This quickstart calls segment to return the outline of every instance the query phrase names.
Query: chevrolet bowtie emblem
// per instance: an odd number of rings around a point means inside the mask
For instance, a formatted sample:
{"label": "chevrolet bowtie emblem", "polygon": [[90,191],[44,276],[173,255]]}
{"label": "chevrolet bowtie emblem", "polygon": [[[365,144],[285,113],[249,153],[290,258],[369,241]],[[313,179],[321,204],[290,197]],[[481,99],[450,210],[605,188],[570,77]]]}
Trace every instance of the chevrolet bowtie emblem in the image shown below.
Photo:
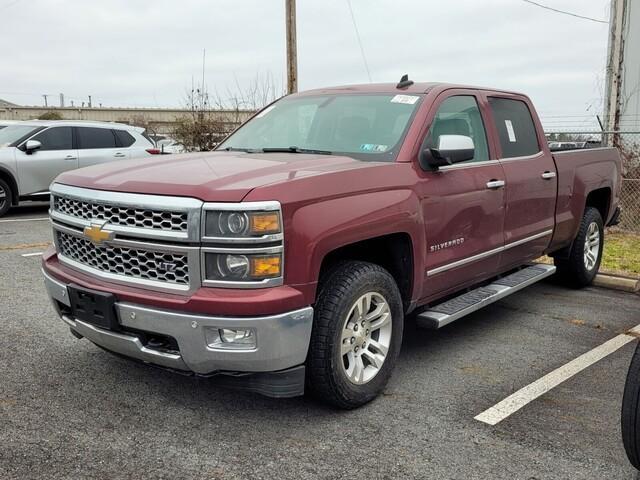
{"label": "chevrolet bowtie emblem", "polygon": [[98,245],[108,240],[112,240],[114,236],[114,232],[102,229],[103,225],[99,224],[93,224],[84,228],[83,233],[93,244]]}

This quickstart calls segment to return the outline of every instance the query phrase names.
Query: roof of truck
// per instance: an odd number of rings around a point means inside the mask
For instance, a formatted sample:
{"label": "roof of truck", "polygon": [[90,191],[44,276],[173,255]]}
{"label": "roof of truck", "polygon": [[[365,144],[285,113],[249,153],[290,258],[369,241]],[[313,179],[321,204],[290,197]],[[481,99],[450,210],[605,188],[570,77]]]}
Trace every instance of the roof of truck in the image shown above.
{"label": "roof of truck", "polygon": [[360,84],[330,87],[309,90],[298,93],[301,95],[327,93],[340,93],[359,92],[382,93],[396,93],[401,94],[405,93],[412,94],[427,93],[433,89],[444,90],[453,88],[460,89],[482,90],[503,92],[511,94],[522,95],[522,93],[486,87],[457,84],[442,82],[416,82],[407,87],[398,88],[396,83],[382,83]]}

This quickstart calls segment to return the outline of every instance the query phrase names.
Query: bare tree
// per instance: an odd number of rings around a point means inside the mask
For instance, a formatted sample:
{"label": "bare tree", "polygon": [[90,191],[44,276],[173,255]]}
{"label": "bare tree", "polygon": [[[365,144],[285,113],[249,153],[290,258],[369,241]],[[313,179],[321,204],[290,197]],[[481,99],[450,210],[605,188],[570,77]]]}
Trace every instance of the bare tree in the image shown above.
{"label": "bare tree", "polygon": [[263,75],[258,73],[248,86],[243,88],[237,78],[234,79],[234,86],[226,88],[224,95],[217,91],[211,96],[206,87],[202,85],[192,87],[187,93],[184,101],[188,114],[176,119],[176,124],[171,135],[189,151],[207,151],[212,149],[252,115],[256,111],[284,95],[284,86],[278,87],[272,75],[268,73]]}
{"label": "bare tree", "polygon": [[225,122],[221,120],[211,105],[209,94],[204,86],[193,87],[188,91],[185,98],[185,102],[188,113],[181,117],[176,119],[176,123],[173,129],[172,134],[173,138],[179,143],[183,145],[186,151],[211,151],[226,135],[226,131]]}

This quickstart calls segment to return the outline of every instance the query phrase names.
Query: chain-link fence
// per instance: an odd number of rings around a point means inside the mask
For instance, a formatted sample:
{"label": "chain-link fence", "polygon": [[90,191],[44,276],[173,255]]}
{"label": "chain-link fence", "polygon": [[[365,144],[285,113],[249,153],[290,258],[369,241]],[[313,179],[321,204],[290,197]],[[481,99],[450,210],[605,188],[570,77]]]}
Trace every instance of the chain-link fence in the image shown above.
{"label": "chain-link fence", "polygon": [[554,151],[581,148],[595,148],[605,145],[613,145],[619,148],[623,164],[623,179],[621,189],[620,202],[622,209],[619,227],[623,229],[640,233],[640,131],[621,131],[617,132],[559,132],[547,133],[547,138],[550,146]]}

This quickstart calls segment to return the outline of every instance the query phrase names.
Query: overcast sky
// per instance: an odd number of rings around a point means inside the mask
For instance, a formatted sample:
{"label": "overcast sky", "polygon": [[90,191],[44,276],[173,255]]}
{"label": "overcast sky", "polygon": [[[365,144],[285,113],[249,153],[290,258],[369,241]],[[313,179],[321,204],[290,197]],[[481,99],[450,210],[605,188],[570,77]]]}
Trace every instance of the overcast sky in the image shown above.
{"label": "overcast sky", "polygon": [[[0,97],[20,104],[43,104],[42,94],[53,94],[50,102],[55,104],[61,91],[78,105],[92,95],[94,105],[167,107],[181,105],[192,78],[202,78],[202,51],[206,49],[205,79],[210,90],[226,91],[237,83],[244,87],[257,75],[272,75],[279,86],[284,85],[285,64],[284,0],[0,0],[0,37],[3,43],[0,73]],[[373,82],[396,82],[404,72],[414,80],[465,83],[516,90],[530,94],[546,124],[592,121],[575,115],[594,115],[601,111],[607,41],[607,25],[555,13],[518,0],[351,0]],[[346,0],[297,0],[299,83],[300,90],[331,85],[369,82]],[[538,0],[546,5],[607,21],[609,0]]]}

